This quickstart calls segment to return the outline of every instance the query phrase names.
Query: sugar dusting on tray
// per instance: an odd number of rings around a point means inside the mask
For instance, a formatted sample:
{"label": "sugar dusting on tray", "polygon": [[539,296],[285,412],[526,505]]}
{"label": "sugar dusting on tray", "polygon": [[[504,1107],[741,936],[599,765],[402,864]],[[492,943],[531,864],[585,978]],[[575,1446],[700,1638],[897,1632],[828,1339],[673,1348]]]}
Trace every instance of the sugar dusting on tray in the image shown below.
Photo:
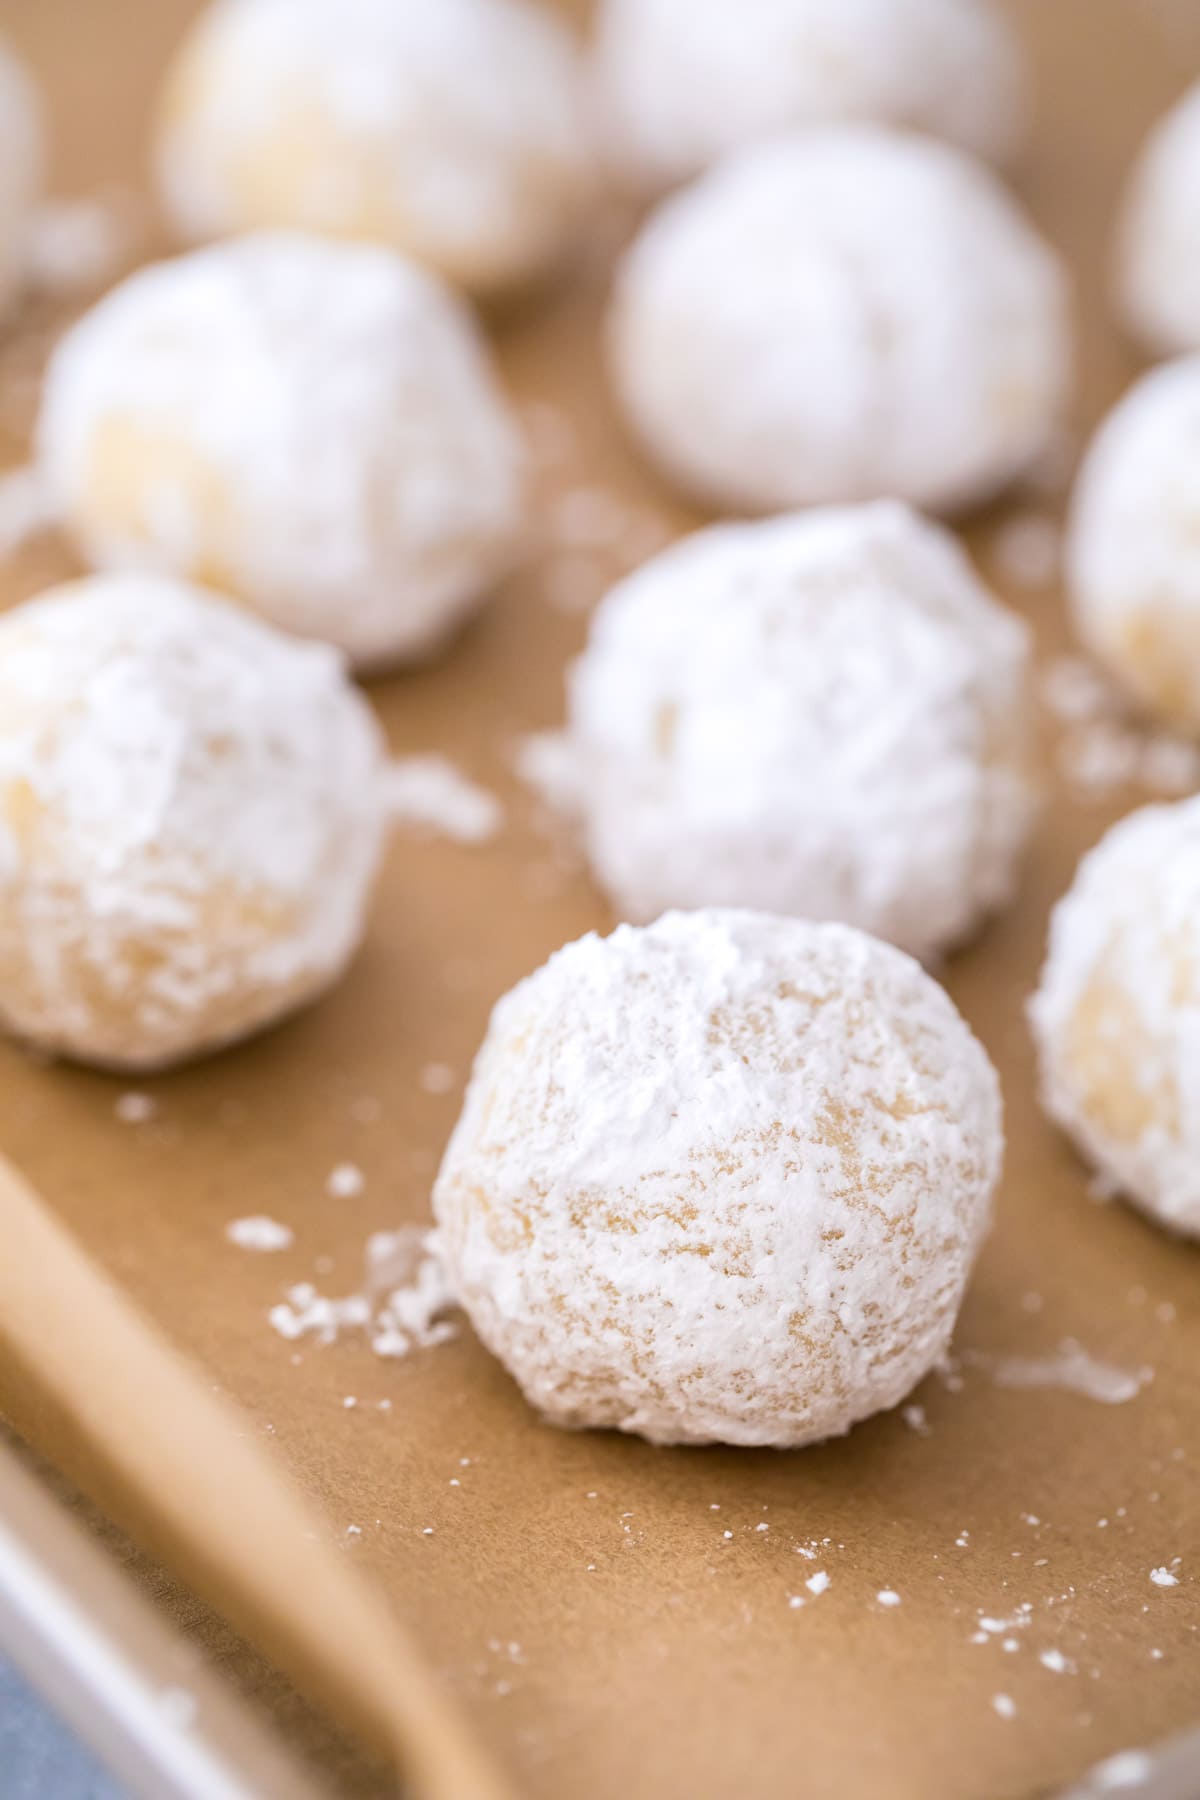
{"label": "sugar dusting on tray", "polygon": [[415,755],[392,761],[384,775],[385,808],[396,823],[441,836],[458,843],[476,845],[488,842],[498,834],[505,820],[502,806],[493,794],[467,779],[447,758],[435,754]]}
{"label": "sugar dusting on tray", "polygon": [[364,1275],[361,1290],[341,1297],[323,1296],[312,1283],[299,1283],[288,1290],[285,1301],[272,1308],[268,1316],[272,1327],[287,1340],[311,1336],[324,1345],[336,1342],[343,1331],[364,1331],[376,1355],[398,1359],[414,1350],[432,1347],[458,1335],[458,1324],[444,1316],[457,1304],[438,1248],[438,1234],[430,1228],[409,1225],[392,1232],[372,1234],[366,1245]]}
{"label": "sugar dusting on tray", "polygon": [[964,1352],[964,1361],[989,1371],[995,1386],[1014,1389],[1059,1388],[1108,1405],[1122,1404],[1134,1400],[1152,1378],[1152,1370],[1129,1371],[1100,1361],[1072,1339],[1064,1339],[1055,1353],[1044,1357],[990,1356],[980,1352]]}

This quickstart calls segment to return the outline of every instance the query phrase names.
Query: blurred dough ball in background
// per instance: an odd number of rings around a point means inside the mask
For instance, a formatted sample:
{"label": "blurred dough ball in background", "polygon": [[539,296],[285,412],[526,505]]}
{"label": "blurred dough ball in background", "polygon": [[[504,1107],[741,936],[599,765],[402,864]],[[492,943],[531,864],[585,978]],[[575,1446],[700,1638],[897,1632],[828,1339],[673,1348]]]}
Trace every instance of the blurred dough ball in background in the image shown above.
{"label": "blurred dough ball in background", "polygon": [[1067,288],[1061,264],[990,172],[946,144],[874,127],[844,126],[794,135],[738,153],[660,206],[619,265],[610,323],[611,363],[623,410],[649,453],[680,486],[705,502],[749,512],[894,495],[937,512],[992,497],[1035,460],[1056,434],[1070,383],[1072,354]]}
{"label": "blurred dough ball in background", "polygon": [[1028,632],[982,586],[952,537],[894,502],[704,529],[657,556],[608,594],[594,617],[589,643],[569,676],[568,723],[580,815],[593,871],[622,916],[645,922],[669,907],[737,906],[846,921],[927,958],[961,940],[1010,896],[1034,808]]}
{"label": "blurred dough ball in background", "polygon": [[988,1222],[1005,1143],[996,1073],[944,991],[907,956],[843,926],[716,910],[668,914],[644,930],[627,926],[568,945],[497,1004],[434,1190],[434,1208],[455,1291],[485,1344],[503,1361],[531,1403],[556,1424],[634,1431],[654,1442],[796,1446],[830,1437],[903,1398],[944,1352]]}
{"label": "blurred dough ball in background", "polygon": [[34,1045],[102,1066],[151,1070],[239,1038],[312,999],[338,976],[360,942],[368,897],[383,843],[382,744],[374,718],[333,650],[288,639],[210,595],[172,580],[94,576],[53,591],[0,617],[0,1021]]}
{"label": "blurred dough ball in background", "polygon": [[573,235],[588,186],[582,71],[577,48],[563,24],[534,0],[215,0],[187,37],[168,78],[160,109],[157,162],[162,193],[175,227],[193,241],[263,227],[292,227],[393,245],[472,294],[523,286],[557,262]]}
{"label": "blurred dough ball in background", "polygon": [[0,39],[0,308],[9,307],[17,295],[24,277],[30,225],[43,180],[44,136],[40,99],[30,74],[8,45]]}
{"label": "blurred dough ball in background", "polygon": [[1139,156],[1129,183],[1118,233],[1116,279],[1120,308],[1131,331],[1155,355],[1200,349],[1200,87],[1199,83],[1155,126]]}
{"label": "blurred dough ball in background", "polygon": [[1133,698],[1153,713],[1188,732],[1200,732],[1200,358],[1195,356],[1169,363],[1142,377],[1103,422],[1084,458],[1073,499],[1066,542],[1067,581],[1075,625],[1080,638]]}
{"label": "blurred dough ball in background", "polygon": [[40,456],[50,493],[87,560],[102,568],[146,568],[188,577],[225,591],[284,629],[333,642],[363,668],[424,656],[439,646],[513,560],[521,513],[521,450],[513,418],[493,379],[482,339],[462,302],[434,278],[389,250],[287,233],[263,232],[141,270],[110,293],[65,336],[49,366],[39,430]]}
{"label": "blurred dough ball in background", "polygon": [[1003,16],[988,0],[601,0],[594,51],[594,99],[605,160],[628,185],[653,192],[689,178],[733,149],[793,127],[857,120],[911,127],[947,139],[986,159],[1004,161],[1015,152],[1025,121],[1024,77],[1019,49]]}
{"label": "blurred dough ball in background", "polygon": [[1120,822],[1081,863],[1073,885],[1052,916],[1048,954],[1031,1008],[1045,1107],[1109,1183],[1173,1230],[1200,1235],[1200,798],[1174,805],[1143,808]]}

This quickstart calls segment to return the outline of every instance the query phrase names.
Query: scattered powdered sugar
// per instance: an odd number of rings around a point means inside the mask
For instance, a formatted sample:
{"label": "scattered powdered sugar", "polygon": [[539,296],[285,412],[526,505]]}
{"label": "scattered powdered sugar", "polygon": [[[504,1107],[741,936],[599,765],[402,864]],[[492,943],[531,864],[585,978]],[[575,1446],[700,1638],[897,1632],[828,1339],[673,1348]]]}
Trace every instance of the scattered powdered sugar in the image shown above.
{"label": "scattered powdered sugar", "polygon": [[1179,1585],[1179,1579],[1172,1569],[1165,1566],[1155,1567],[1150,1572],[1150,1579],[1153,1584],[1161,1588],[1173,1587]]}
{"label": "scattered powdered sugar", "polygon": [[294,1242],[294,1233],[291,1228],[267,1216],[253,1215],[231,1221],[226,1227],[225,1235],[234,1245],[246,1250],[265,1253],[281,1251],[291,1247]]}
{"label": "scattered powdered sugar", "polygon": [[351,1199],[359,1197],[365,1191],[366,1183],[362,1170],[354,1163],[345,1162],[337,1165],[332,1169],[326,1180],[326,1192],[332,1199]]}
{"label": "scattered powdered sugar", "polygon": [[577,749],[568,734],[562,731],[547,731],[528,735],[518,740],[514,748],[513,764],[516,774],[555,821],[565,824],[579,821],[583,808],[583,771]]}
{"label": "scattered powdered sugar", "polygon": [[1116,1792],[1142,1786],[1149,1782],[1155,1771],[1155,1762],[1150,1754],[1141,1750],[1127,1750],[1113,1755],[1091,1772],[1091,1784],[1098,1793]]}
{"label": "scattered powdered sugar", "polygon": [[1051,585],[1059,572],[1061,549],[1061,529],[1051,515],[1030,511],[1018,514],[997,528],[991,539],[991,549],[1001,576],[1023,588],[1038,589]]}
{"label": "scattered powdered sugar", "polygon": [[155,1117],[158,1110],[157,1103],[152,1096],[141,1092],[129,1091],[119,1096],[114,1106],[114,1114],[120,1122],[128,1124],[138,1124],[147,1123]]}
{"label": "scattered powdered sugar", "polygon": [[1057,1388],[1072,1392],[1101,1403],[1112,1405],[1133,1401],[1152,1378],[1152,1372],[1144,1369],[1133,1372],[1105,1363],[1094,1357],[1073,1339],[1064,1339],[1055,1353],[1046,1357],[994,1356],[976,1351],[964,1352],[964,1361],[989,1372],[996,1387],[1016,1389]]}
{"label": "scattered powdered sugar", "polygon": [[456,1303],[439,1249],[438,1234],[426,1227],[406,1226],[394,1232],[374,1234],[367,1240],[362,1290],[339,1298],[321,1295],[311,1283],[296,1284],[268,1315],[272,1327],[287,1340],[313,1335],[319,1343],[332,1344],[347,1330],[363,1330],[377,1355],[395,1359],[456,1337],[459,1326],[444,1316]]}
{"label": "scattered powdered sugar", "polygon": [[932,1428],[928,1422],[925,1408],[921,1405],[915,1403],[904,1406],[901,1410],[901,1416],[906,1426],[917,1435],[925,1437],[932,1435]]}
{"label": "scattered powdered sugar", "polygon": [[29,464],[10,469],[0,474],[0,558],[12,557],[28,541],[53,527],[56,522],[57,506],[36,464]]}
{"label": "scattered powdered sugar", "polygon": [[390,818],[401,825],[443,836],[461,844],[478,845],[492,840],[503,827],[504,813],[498,798],[466,777],[447,758],[432,753],[393,760],[384,773],[384,805]]}
{"label": "scattered powdered sugar", "polygon": [[1061,1651],[1053,1647],[1040,1651],[1038,1661],[1046,1668],[1052,1672],[1059,1673],[1074,1673],[1075,1665]]}
{"label": "scattered powdered sugar", "polygon": [[1014,1700],[1008,1694],[998,1693],[992,1697],[992,1707],[998,1715],[1006,1720],[1010,1720],[1016,1716],[1017,1708]]}
{"label": "scattered powdered sugar", "polygon": [[438,1096],[446,1095],[454,1090],[457,1078],[453,1069],[448,1064],[433,1062],[424,1066],[420,1072],[419,1080],[422,1090],[429,1095]]}
{"label": "scattered powdered sugar", "polygon": [[831,1579],[827,1572],[819,1570],[806,1580],[805,1585],[809,1592],[815,1596],[822,1594],[828,1589],[831,1583]]}
{"label": "scattered powdered sugar", "polygon": [[883,1589],[878,1592],[876,1596],[878,1604],[886,1608],[893,1608],[901,1605],[901,1595],[893,1589]]}
{"label": "scattered powdered sugar", "polygon": [[1188,794],[1200,786],[1200,746],[1156,727],[1134,714],[1117,688],[1097,667],[1080,656],[1056,656],[1040,670],[1039,695],[1047,712],[1062,728],[1056,747],[1057,769],[1069,791],[1079,800],[1099,802],[1123,787],[1140,786],[1149,792],[1171,796]]}
{"label": "scattered powdered sugar", "polygon": [[43,202],[31,220],[27,244],[27,275],[34,289],[57,298],[69,298],[98,290],[112,280],[134,258],[144,227],[140,204],[133,194],[116,193],[100,196]]}

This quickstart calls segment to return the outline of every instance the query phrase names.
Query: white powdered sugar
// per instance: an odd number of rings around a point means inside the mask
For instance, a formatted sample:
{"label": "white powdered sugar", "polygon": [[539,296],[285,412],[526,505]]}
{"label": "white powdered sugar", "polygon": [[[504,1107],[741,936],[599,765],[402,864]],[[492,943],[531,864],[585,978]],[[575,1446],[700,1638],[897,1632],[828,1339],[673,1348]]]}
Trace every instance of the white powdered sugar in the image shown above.
{"label": "white powdered sugar", "polygon": [[389,816],[395,823],[471,846],[483,844],[496,837],[504,822],[504,811],[498,799],[490,792],[467,778],[450,760],[434,753],[397,758],[389,763],[384,777],[384,799]]}
{"label": "white powdered sugar", "polygon": [[1047,957],[1029,1013],[1039,1054],[1043,1103],[1104,1178],[1158,1219],[1178,1231],[1200,1236],[1200,1118],[1190,1100],[1200,1082],[1200,798],[1173,805],[1143,808],[1116,825],[1082,861],[1070,890],[1053,912]]}
{"label": "white powdered sugar", "polygon": [[142,233],[138,202],[133,194],[114,194],[47,201],[38,207],[30,222],[26,251],[26,275],[32,287],[50,297],[67,299],[99,290],[131,261]]}
{"label": "white powdered sugar", "polygon": [[1039,670],[1039,697],[1058,727],[1055,757],[1058,772],[1073,798],[1083,801],[1106,801],[1119,788],[1136,785],[1152,794],[1179,798],[1200,788],[1200,744],[1151,726],[1143,715],[1138,715],[1112,679],[1082,657],[1066,655],[1053,658]]}
{"label": "white powdered sugar", "polygon": [[952,140],[975,154],[1003,160],[1013,152],[1024,123],[1023,72],[1016,40],[992,0],[738,0],[603,0],[598,18],[594,74],[600,130],[608,162],[633,186],[651,190],[673,185],[744,144],[796,127],[859,119],[909,127]]}
{"label": "white powdered sugar", "polygon": [[643,922],[670,906],[731,905],[847,921],[927,958],[961,939],[1009,897],[1033,810],[1028,634],[1024,625],[991,599],[951,536],[896,503],[877,503],[705,529],[669,549],[613,590],[595,616],[588,646],[569,677],[568,714],[586,842],[594,871],[624,917]]}
{"label": "white powdered sugar", "polygon": [[257,1253],[276,1253],[290,1248],[294,1242],[294,1234],[291,1228],[265,1215],[253,1215],[231,1221],[226,1227],[225,1234],[229,1241],[239,1248]]}
{"label": "white powdered sugar", "polygon": [[1200,431],[1200,355],[1175,361],[1142,377],[1121,400],[1094,437],[1078,476],[1067,537],[1068,584],[1076,628],[1084,645],[1139,704],[1187,732],[1200,732],[1200,539],[1194,526],[1200,506],[1200,464],[1194,450]]}
{"label": "white powdered sugar", "polygon": [[997,492],[1036,460],[1055,434],[1070,381],[1072,352],[1065,280],[1060,264],[994,177],[946,145],[876,128],[845,127],[798,134],[735,154],[654,213],[619,267],[611,323],[612,366],[620,401],[649,454],[687,491],[727,509],[756,512],[802,505],[893,496],[941,511],[977,502]]}
{"label": "white powdered sugar", "polygon": [[1118,233],[1115,272],[1118,304],[1131,331],[1152,352],[1165,355],[1200,349],[1200,221],[1194,201],[1200,177],[1200,87],[1197,83],[1155,126],[1137,159],[1128,186]]}
{"label": "white powdered sugar", "polygon": [[1004,1146],[998,1085],[988,1060],[944,993],[910,958],[853,930],[740,912],[670,913],[646,930],[629,927],[569,944],[497,1005],[435,1188],[434,1206],[453,1283],[476,1329],[538,1409],[559,1425],[615,1427],[661,1442],[798,1445],[846,1431],[855,1421],[901,1400],[943,1353],[987,1222]]}
{"label": "white powdered sugar", "polygon": [[372,715],[331,650],[285,638],[208,594],[163,579],[129,576],[76,582],[7,613],[0,622],[0,1018],[33,1043],[108,1066],[149,1069],[233,1040],[315,996],[337,976],[357,947],[385,828],[379,792],[383,748]]}
{"label": "white powdered sugar", "polygon": [[1039,1357],[1014,1355],[992,1356],[976,1351],[964,1352],[963,1362],[988,1371],[996,1387],[1015,1389],[1055,1389],[1072,1392],[1102,1404],[1113,1405],[1126,1403],[1135,1399],[1150,1379],[1146,1371],[1133,1372],[1096,1358],[1075,1341],[1067,1338],[1053,1354]]}
{"label": "white powdered sugar", "polygon": [[515,424],[492,378],[481,337],[464,308],[442,285],[388,250],[266,232],[143,269],[119,285],[70,330],[50,361],[39,431],[40,460],[65,523],[94,565],[172,571],[228,592],[285,629],[337,643],[361,666],[422,656],[439,646],[512,559],[520,515],[521,457]]}
{"label": "white powdered sugar", "polygon": [[311,1337],[321,1344],[333,1344],[345,1331],[364,1331],[375,1354],[392,1359],[445,1342],[459,1335],[456,1322],[444,1316],[458,1304],[448,1276],[437,1233],[425,1227],[405,1226],[394,1232],[374,1234],[367,1242],[363,1283],[359,1292],[335,1298],[320,1294],[312,1283],[299,1283],[289,1290],[285,1301],[270,1310],[269,1322],[288,1341]]}
{"label": "white powdered sugar", "polygon": [[220,237],[249,229],[285,226],[392,244],[468,290],[488,291],[526,282],[558,258],[574,230],[589,179],[578,56],[570,34],[548,9],[529,0],[439,0],[427,5],[386,0],[216,0],[201,15],[167,78],[156,146],[160,185],[175,226],[188,238]]}

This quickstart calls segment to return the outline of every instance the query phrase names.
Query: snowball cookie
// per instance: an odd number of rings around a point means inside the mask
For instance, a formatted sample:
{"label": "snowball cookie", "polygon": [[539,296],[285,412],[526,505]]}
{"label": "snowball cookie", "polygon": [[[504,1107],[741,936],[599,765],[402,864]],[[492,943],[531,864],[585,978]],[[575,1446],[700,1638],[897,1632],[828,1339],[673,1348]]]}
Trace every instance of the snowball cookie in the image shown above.
{"label": "snowball cookie", "polygon": [[985,1229],[1003,1154],[1002,1104],[994,1069],[943,990],[908,957],[852,929],[737,911],[670,913],[645,930],[627,926],[569,944],[497,1005],[435,1188],[434,1204],[455,1289],[484,1343],[503,1361],[533,1405],[560,1426],[616,1427],[659,1442],[796,1446],[834,1435],[902,1399],[944,1352]]}
{"label": "snowball cookie", "polygon": [[1004,161],[1014,151],[1024,124],[1023,70],[1016,42],[1005,20],[989,0],[739,0],[604,0],[598,17],[594,70],[599,125],[608,159],[627,182],[642,189],[661,189],[692,176],[730,150],[795,126],[862,120],[912,127],[953,141],[983,157]]}
{"label": "snowball cookie", "polygon": [[520,450],[514,422],[494,383],[479,336],[463,307],[436,281],[388,250],[283,233],[254,235],[142,270],[116,288],[67,334],[50,363],[40,425],[40,453],[50,491],[87,560],[102,568],[145,568],[187,576],[228,593],[281,627],[338,644],[361,667],[419,658],[438,648],[511,560],[520,510]]}
{"label": "snowball cookie", "polygon": [[1117,280],[1119,305],[1130,329],[1152,352],[1164,354],[1200,349],[1200,87],[1197,83],[1158,125],[1142,150],[1129,184],[1117,238]]}
{"label": "snowball cookie", "polygon": [[1066,573],[1075,626],[1084,644],[1138,702],[1181,729],[1200,732],[1200,384],[1199,356],[1170,363],[1147,374],[1129,391],[1101,427],[1087,453],[1077,481],[1066,538]]}
{"label": "snowball cookie", "polygon": [[1200,1237],[1200,797],[1176,804],[1142,808],[1119,823],[1081,863],[1072,887],[1053,913],[1047,957],[1030,1011],[1040,1059],[1042,1095],[1047,1110],[1109,1181],[1159,1221],[1177,1231]]}
{"label": "snowball cookie", "polygon": [[1030,648],[1026,627],[989,597],[951,536],[896,502],[706,528],[660,554],[612,590],[596,612],[588,646],[568,677],[569,737],[589,859],[619,914],[643,922],[670,906],[743,905],[778,913],[842,919],[927,958],[962,939],[1010,894],[1032,814]]}
{"label": "snowball cookie", "polygon": [[678,484],[706,502],[747,511],[893,495],[939,511],[982,500],[1004,486],[1046,447],[1057,427],[1069,378],[1070,338],[1066,292],[1059,263],[992,176],[949,146],[877,128],[849,126],[799,134],[738,153],[656,211],[619,267],[611,320],[611,356],[619,399],[648,452]]}
{"label": "snowball cookie", "polygon": [[587,185],[581,74],[575,44],[561,23],[532,0],[216,0],[193,27],[169,75],[161,109],[157,153],[160,184],[169,214],[184,237],[202,239],[260,227],[292,227],[391,244],[474,293],[525,284],[558,258],[573,233]]}
{"label": "snowball cookie", "polygon": [[288,639],[210,595],[169,579],[91,576],[0,616],[0,1022],[35,1045],[105,1067],[155,1069],[235,1040],[312,999],[338,976],[357,947],[382,840],[382,744],[372,715],[332,650]]}

